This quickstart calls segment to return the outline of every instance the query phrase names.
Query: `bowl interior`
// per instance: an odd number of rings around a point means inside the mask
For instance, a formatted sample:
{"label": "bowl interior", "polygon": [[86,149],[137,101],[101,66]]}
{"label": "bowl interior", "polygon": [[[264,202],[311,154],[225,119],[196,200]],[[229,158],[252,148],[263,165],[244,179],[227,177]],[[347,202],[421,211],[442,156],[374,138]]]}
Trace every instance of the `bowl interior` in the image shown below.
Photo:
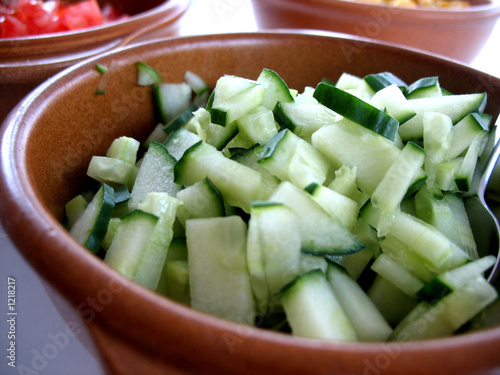
{"label": "bowl interior", "polygon": [[[0,191],[4,204],[0,212],[7,231],[33,266],[76,306],[103,289],[112,278],[122,279],[69,237],[59,222],[64,217],[64,203],[93,182],[86,176],[86,168],[93,154],[103,155],[115,137],[125,135],[144,140],[157,123],[153,113],[151,88],[136,86],[136,62],[140,60],[156,68],[167,82],[180,82],[186,69],[197,73],[213,86],[222,74],[232,74],[256,79],[263,67],[275,70],[291,87],[300,90],[325,78],[336,80],[343,71],[362,76],[372,73],[390,71],[409,82],[425,76],[439,76],[441,85],[454,93],[488,92],[489,96],[486,112],[496,117],[500,110],[500,80],[462,65],[412,51],[335,34],[328,37],[309,34],[293,34],[282,32],[180,38],[139,45],[104,55],[71,68],[39,87],[5,120],[2,147]],[[353,361],[355,352],[374,358],[381,348],[369,346],[360,351],[336,345],[317,345],[298,339],[273,341],[272,335],[254,332],[238,347],[236,355],[229,353],[219,356],[201,352],[216,341],[222,347],[228,331],[237,334],[239,327],[182,308],[127,282],[127,286],[93,322],[134,347],[147,348],[149,355],[170,361],[175,357],[176,366],[187,366],[185,359],[198,349],[200,355],[198,364],[189,363],[190,368],[209,364],[239,373],[252,357],[254,362],[248,369],[249,374],[265,361],[268,372],[291,368],[285,354],[298,348],[330,352],[349,351],[346,359],[312,357],[326,368],[342,362],[353,373],[362,371],[364,363]],[[482,356],[481,369],[496,361],[494,354],[489,355],[479,343],[472,353]],[[311,364],[298,360],[292,373],[305,373]],[[449,340],[439,347],[442,352],[453,350],[457,341]],[[447,369],[473,365],[459,361],[443,364]],[[94,69],[97,62],[110,68],[104,76]],[[131,309],[131,304],[148,305],[148,320],[143,309]],[[93,279],[86,284],[73,276],[83,274]],[[105,88],[105,95],[94,95],[98,86]],[[392,368],[396,372],[404,367],[397,360]],[[426,362],[421,366],[432,370],[432,363]],[[274,346],[289,348],[280,353]],[[190,335],[197,335],[198,339],[194,345]],[[176,320],[176,328],[172,327],[171,320]],[[428,346],[434,351],[438,346]]]}

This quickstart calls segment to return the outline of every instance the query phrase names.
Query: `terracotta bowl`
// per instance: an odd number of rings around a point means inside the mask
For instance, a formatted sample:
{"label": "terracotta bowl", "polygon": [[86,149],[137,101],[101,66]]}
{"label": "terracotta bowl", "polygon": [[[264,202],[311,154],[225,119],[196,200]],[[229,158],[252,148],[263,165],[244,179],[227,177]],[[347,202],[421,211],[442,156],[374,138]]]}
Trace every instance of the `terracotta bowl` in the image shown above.
{"label": "terracotta bowl", "polygon": [[489,37],[500,15],[500,0],[472,0],[469,8],[454,9],[450,8],[433,9],[427,8],[404,8],[353,0],[252,0],[253,7],[258,26],[265,29],[280,28],[306,28],[336,31],[408,46],[469,63],[475,58]]}
{"label": "terracotta bowl", "polygon": [[76,62],[120,46],[161,35],[177,35],[177,21],[189,6],[189,0],[145,0],[141,1],[131,0],[106,0],[101,3],[108,3],[125,13],[131,15],[128,19],[96,27],[71,32],[48,34],[36,36],[0,39],[0,109],[0,120],[4,119],[7,114],[14,105],[39,84],[52,75]]}
{"label": "terracotta bowl", "polygon": [[[186,69],[197,72],[213,86],[222,74],[234,74],[255,79],[264,67],[276,70],[291,87],[301,90],[307,85],[314,85],[325,77],[336,80],[343,71],[362,76],[374,72],[391,71],[409,82],[421,77],[438,75],[443,86],[456,93],[487,92],[489,96],[488,113],[496,117],[500,109],[500,80],[462,65],[420,53],[338,34],[322,35],[279,32],[217,35],[177,38],[146,43],[111,52],[69,68],[43,84],[20,103],[4,122],[1,141],[0,208],[2,223],[19,250],[38,272],[68,300],[89,327],[110,373],[117,374],[377,374],[493,374],[500,366],[500,327],[440,339],[409,343],[333,343],[295,337],[240,325],[193,310],[149,291],[121,276],[77,243],[61,226],[65,202],[90,183],[85,173],[92,154],[104,154],[113,139],[123,134],[143,140],[155,125],[150,87],[136,87],[136,63],[139,59],[157,68],[166,81],[180,82]],[[93,95],[102,78],[93,67],[98,62],[108,66],[106,95]],[[355,58],[344,54],[345,50],[356,51]]]}

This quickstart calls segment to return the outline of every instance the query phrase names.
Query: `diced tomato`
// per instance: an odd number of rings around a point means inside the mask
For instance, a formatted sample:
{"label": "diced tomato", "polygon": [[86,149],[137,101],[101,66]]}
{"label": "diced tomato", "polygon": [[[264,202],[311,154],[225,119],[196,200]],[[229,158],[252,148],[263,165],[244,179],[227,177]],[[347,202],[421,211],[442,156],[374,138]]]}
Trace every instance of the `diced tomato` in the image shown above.
{"label": "diced tomato", "polygon": [[58,14],[59,5],[58,1],[51,1],[43,2],[36,0],[31,0],[27,1],[20,1],[17,13],[17,18],[27,26],[29,35],[36,35],[60,31]]}
{"label": "diced tomato", "polygon": [[100,8],[96,0],[89,0],[68,6],[63,6],[59,13],[59,19],[62,30],[75,30],[95,26],[101,25],[104,21]]}
{"label": "diced tomato", "polygon": [[114,21],[128,17],[127,15],[121,15],[110,5],[103,7],[104,13],[100,8],[96,0],[85,0],[79,3],[66,5],[58,0],[50,0],[46,1],[38,0],[18,0],[17,9],[10,8],[0,5],[0,37],[5,38],[10,38],[81,29],[100,25],[105,22]]}
{"label": "diced tomato", "polygon": [[2,38],[11,38],[29,35],[27,26],[24,24],[14,16],[10,15],[5,15],[2,24]]}

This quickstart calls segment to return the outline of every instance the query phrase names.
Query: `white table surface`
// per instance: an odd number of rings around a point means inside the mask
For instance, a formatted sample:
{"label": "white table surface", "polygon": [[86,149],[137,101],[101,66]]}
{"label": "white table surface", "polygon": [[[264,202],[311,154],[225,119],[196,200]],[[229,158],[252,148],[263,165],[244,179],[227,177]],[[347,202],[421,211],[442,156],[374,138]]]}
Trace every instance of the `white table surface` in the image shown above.
{"label": "white table surface", "polygon": [[[0,307],[2,314],[0,318],[0,374],[5,375],[17,374],[80,375],[104,375],[105,371],[92,339],[81,319],[50,285],[38,277],[31,267],[16,250],[0,225],[0,284],[2,299]],[[187,35],[226,32],[253,31],[257,29],[249,0],[193,0],[191,7],[183,18],[180,34]],[[481,52],[470,65],[475,68],[500,77],[500,65],[496,59],[500,42],[500,22],[498,22],[489,40]],[[16,280],[16,347],[16,368],[8,366],[8,356],[9,341],[7,335],[9,327],[8,322],[7,282],[8,276]],[[68,326],[77,329],[74,336],[69,334]],[[204,20],[213,20],[209,24]]]}

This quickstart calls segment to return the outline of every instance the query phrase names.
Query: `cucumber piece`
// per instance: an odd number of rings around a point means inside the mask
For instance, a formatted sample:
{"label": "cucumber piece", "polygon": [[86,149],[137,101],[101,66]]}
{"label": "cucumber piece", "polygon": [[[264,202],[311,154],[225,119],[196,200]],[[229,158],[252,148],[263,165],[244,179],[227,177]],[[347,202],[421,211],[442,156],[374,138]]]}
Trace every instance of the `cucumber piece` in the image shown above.
{"label": "cucumber piece", "polygon": [[321,82],[315,89],[314,96],[319,102],[332,110],[354,122],[359,124],[392,141],[394,141],[399,125],[397,120],[353,95],[347,92],[330,85]]}
{"label": "cucumber piece", "polygon": [[409,188],[414,181],[422,167],[425,159],[425,154],[424,150],[413,142],[408,142],[387,172],[373,193],[371,199],[373,206],[382,210],[382,221],[376,226],[380,236],[384,235],[389,231],[393,215],[399,207]]}
{"label": "cucumber piece", "polygon": [[[168,296],[168,290],[169,278],[170,278],[167,274],[167,268],[169,268],[169,262],[179,263],[183,263],[187,264],[188,257],[186,241],[185,237],[173,237],[169,247],[158,285],[155,291],[163,295]],[[186,294],[189,295],[189,284],[188,287]],[[175,280],[177,278],[174,276]],[[176,269],[179,267],[175,267]]]}
{"label": "cucumber piece", "polygon": [[73,198],[65,204],[65,214],[67,221],[67,229],[71,229],[80,216],[81,216],[87,207],[88,203],[86,199],[84,198],[82,194],[78,194]]}
{"label": "cucumber piece", "polygon": [[101,244],[101,247],[106,251],[109,249],[116,233],[118,227],[120,223],[120,218],[116,217],[112,217],[109,222],[108,224],[108,228],[105,236]]}
{"label": "cucumber piece", "polygon": [[264,68],[257,79],[257,83],[263,86],[264,90],[264,94],[262,102],[262,106],[263,106],[272,111],[277,102],[289,103],[294,101],[294,99],[290,92],[290,90],[285,82],[275,71],[268,69]]}
{"label": "cucumber piece", "polygon": [[152,235],[154,231],[159,218],[152,214],[139,210],[135,210],[120,219],[120,223],[117,229],[110,247],[106,253],[104,260],[105,263],[128,278],[133,279],[138,269],[145,252],[150,243]]}
{"label": "cucumber piece", "polygon": [[227,126],[246,113],[257,106],[262,105],[264,96],[264,87],[255,81],[230,75],[226,75],[218,79],[214,92],[214,99],[209,111],[211,118],[211,122],[223,126]]}
{"label": "cucumber piece", "polygon": [[114,140],[111,145],[106,155],[108,158],[112,158],[117,159],[130,164],[135,165],[137,158],[137,154],[140,146],[140,142],[135,139],[130,137],[123,136]]}
{"label": "cucumber piece", "polygon": [[421,261],[431,272],[440,273],[448,270],[463,264],[470,260],[470,256],[434,227],[415,217],[401,212],[397,212],[391,225],[391,229],[386,238],[393,238],[405,245],[406,250],[417,256]]}
{"label": "cucumber piece", "polygon": [[208,178],[205,179],[185,188],[177,193],[177,197],[182,204],[178,209],[177,216],[182,225],[185,227],[186,220],[193,218],[202,218],[224,216],[225,212],[223,200],[219,192]]}
{"label": "cucumber piece", "polygon": [[356,333],[352,324],[341,307],[330,286],[324,273],[320,270],[313,270],[298,277],[283,289],[280,295],[284,310],[293,335],[305,337],[337,341],[357,341]]}
{"label": "cucumber piece", "polygon": [[191,71],[187,70],[188,71],[185,71],[183,79],[190,87],[193,92],[198,96],[202,95],[210,90],[210,85],[203,80],[200,76],[196,74]]}
{"label": "cucumber piece", "polygon": [[137,166],[118,159],[102,156],[93,155],[87,170],[87,175],[95,180],[112,186],[123,185],[128,185],[134,176],[134,170]]}
{"label": "cucumber piece", "polygon": [[[459,157],[449,160],[447,160],[437,164],[436,167],[435,182],[443,192],[458,192],[459,190],[455,182],[455,177],[459,169],[463,162],[463,157]],[[442,197],[439,194],[438,197]]]}
{"label": "cucumber piece", "polygon": [[172,196],[176,196],[177,192],[181,190],[181,186],[174,182],[174,166],[176,161],[169,153],[164,145],[153,141],[145,155],[141,165],[133,187],[131,193],[132,196],[129,202],[129,207],[132,209],[138,208],[139,202],[149,193],[154,192],[165,192]]}
{"label": "cucumber piece", "polygon": [[299,275],[316,269],[319,269],[326,273],[328,267],[328,263],[326,258],[322,256],[318,256],[314,255],[301,253],[300,257],[299,266]]}
{"label": "cucumber piece", "polygon": [[162,82],[163,80],[157,70],[141,61],[137,61],[137,84],[140,86],[147,86]]}
{"label": "cucumber piece", "polygon": [[189,278],[189,266],[187,260],[169,260],[165,262],[166,287],[166,291],[165,295],[169,298],[189,306],[191,302]]}
{"label": "cucumber piece", "polygon": [[461,120],[453,127],[452,134],[452,142],[449,149],[448,158],[451,159],[458,157],[469,147],[475,137],[484,130],[488,130],[491,118],[484,118],[480,113],[470,113]]}
{"label": "cucumber piece", "polygon": [[299,267],[301,252],[301,241],[298,218],[292,209],[280,203],[262,202],[253,202],[248,226],[247,257],[250,277],[260,312],[264,313],[270,308],[275,308],[278,303],[276,297],[279,291],[299,274]]}
{"label": "cucumber piece", "polygon": [[376,231],[362,220],[358,220],[352,230],[352,232],[365,246],[365,248],[355,253],[341,256],[328,256],[329,259],[341,265],[350,275],[353,279],[357,280],[374,257],[379,255],[380,251],[380,240],[378,239]]}
{"label": "cucumber piece", "polygon": [[379,275],[399,288],[410,297],[416,298],[417,294],[424,286],[424,282],[414,275],[406,268],[386,254],[380,254],[372,264],[370,268]]}
{"label": "cucumber piece", "polygon": [[498,295],[495,289],[483,277],[477,277],[462,287],[449,294],[433,306],[424,301],[422,302],[400,322],[393,332],[390,339],[394,341],[427,339],[452,334],[459,328],[496,299]]}
{"label": "cucumber piece", "polygon": [[281,180],[290,181],[299,187],[304,188],[311,183],[316,183],[321,184],[325,181],[330,168],[330,164],[324,156],[309,143],[300,138],[288,129],[284,129],[271,139],[263,148],[258,161],[260,165]]}
{"label": "cucumber piece", "polygon": [[269,199],[270,201],[282,203],[288,206],[298,214],[299,218],[303,252],[318,255],[333,255],[354,253],[363,249],[364,245],[346,228],[336,220],[332,219],[327,212],[322,209],[312,198],[308,193],[289,182],[284,180]]}
{"label": "cucumber piece", "polygon": [[[221,126],[212,122],[210,112],[203,108],[201,108],[194,112],[194,117],[192,120],[193,124],[199,123],[195,125],[196,133],[207,143],[213,146],[218,150],[222,150],[235,135],[237,134],[238,130],[236,122],[234,121],[225,126]],[[191,130],[190,128],[191,122],[190,122],[185,126]]]}
{"label": "cucumber piece", "polygon": [[172,134],[187,123],[191,119],[193,118],[195,112],[199,109],[197,105],[191,104],[186,110],[179,114],[176,118],[172,120],[163,128],[163,132],[168,136]]}
{"label": "cucumber piece", "polygon": [[408,313],[414,309],[417,304],[416,300],[405,293],[399,288],[379,275],[377,275],[366,293],[384,317],[391,326],[392,327],[396,326]]}
{"label": "cucumber piece", "polygon": [[477,248],[462,197],[452,193],[445,193],[442,199],[436,199],[426,188],[422,188],[415,196],[415,202],[416,216],[420,219],[430,224],[435,227],[461,248],[467,252],[472,259],[478,258]]}
{"label": "cucumber piece", "polygon": [[347,119],[342,119],[318,130],[312,136],[312,143],[322,154],[328,158],[335,168],[339,168],[344,165],[346,165],[352,168],[356,168],[356,182],[359,188],[366,194],[371,195],[389,169],[401,152],[401,151],[394,143],[372,131]]}
{"label": "cucumber piece", "polygon": [[403,94],[407,91],[408,86],[404,81],[390,72],[381,72],[383,73],[372,74],[365,76],[364,79],[372,89],[376,92],[378,92],[392,85],[396,86]]}
{"label": "cucumber piece", "polygon": [[328,268],[326,273],[328,281],[340,305],[352,324],[355,330],[357,338],[361,341],[384,341],[392,334],[392,329],[386,320],[372,301],[357,282],[353,280],[347,271],[336,263],[329,261]]}
{"label": "cucumber piece", "polygon": [[253,169],[239,163],[226,157],[218,150],[204,142],[199,142],[188,149],[176,164],[174,170],[175,182],[182,185],[189,186],[208,177],[221,193],[224,199],[227,204],[241,208],[246,212],[250,212],[251,202],[259,198],[262,179],[261,174]]}
{"label": "cucumber piece", "polygon": [[387,114],[396,119],[401,124],[407,121],[416,115],[415,111],[410,106],[407,99],[401,90],[395,83],[391,85],[383,88],[379,92],[378,90],[371,99],[373,105],[381,109],[385,108]]}
{"label": "cucumber piece", "polygon": [[115,204],[114,189],[108,185],[103,184],[99,189],[84,211],[79,217],[72,227],[70,233],[73,238],[92,252],[96,253],[99,249],[107,231],[109,221],[111,217]]}
{"label": "cucumber piece", "polygon": [[305,189],[311,196],[316,203],[322,208],[334,219],[340,222],[345,228],[352,229],[356,221],[359,210],[359,206],[357,202],[325,186],[316,183],[312,183],[305,188]]}
{"label": "cucumber piece", "polygon": [[281,180],[289,180],[288,175],[287,166],[289,165],[300,138],[286,128],[278,133],[262,148],[258,162],[262,167]]}
{"label": "cucumber piece", "polygon": [[272,111],[263,106],[258,106],[236,120],[236,125],[238,129],[238,136],[244,138],[250,146],[257,144],[262,145],[266,144],[272,137],[276,135],[278,131],[274,119]]}
{"label": "cucumber piece", "polygon": [[169,153],[175,160],[179,160],[187,149],[194,145],[202,140],[200,136],[191,132],[184,127],[180,127],[180,128],[170,135],[164,144],[166,148]]}
{"label": "cucumber piece", "polygon": [[289,129],[303,139],[310,142],[311,136],[316,130],[337,120],[338,116],[336,113],[324,106],[317,103],[313,104],[308,103],[304,104],[296,101],[292,103],[286,103],[278,102],[273,110],[274,117],[276,121],[282,129],[286,128]]}
{"label": "cucumber piece", "polygon": [[152,290],[157,288],[169,247],[173,237],[173,226],[176,216],[176,214],[180,201],[166,193],[150,193],[138,204],[138,209],[155,215],[159,219],[151,235],[150,241],[148,245],[145,249],[138,265],[137,270],[133,276],[133,280],[142,285]]}
{"label": "cucumber piece", "polygon": [[245,150],[235,154],[230,158],[241,164],[251,168],[255,170],[261,174],[261,191],[258,196],[258,200],[267,200],[276,189],[279,186],[280,180],[273,175],[266,169],[258,163],[259,156],[261,152],[263,147],[252,147],[252,148]]}
{"label": "cucumber piece", "polygon": [[431,304],[435,304],[438,301],[454,291],[462,287],[474,279],[484,275],[482,274],[495,264],[496,258],[492,254],[475,260],[466,264],[444,273],[437,276],[423,286],[421,288],[418,292],[418,297],[422,300],[426,301]]}
{"label": "cucumber piece", "polygon": [[418,80],[411,84],[408,88],[405,96],[409,99],[413,99],[431,97],[437,97],[442,96],[442,91],[440,86],[438,77],[426,77]]}
{"label": "cucumber piece", "polygon": [[471,144],[468,149],[466,154],[459,168],[456,173],[455,178],[455,182],[459,190],[467,193],[470,189],[475,169],[478,162],[478,159],[482,153],[488,139],[489,131],[483,130],[474,138]]}
{"label": "cucumber piece", "polygon": [[345,91],[350,90],[354,90],[358,88],[363,81],[363,78],[360,77],[346,72],[343,72],[340,76],[337,81],[334,85],[338,88]]}
{"label": "cucumber piece", "polygon": [[191,307],[226,319],[245,324],[253,325],[256,314],[256,310],[247,269],[246,252],[246,225],[240,217],[236,216],[228,217],[192,219],[186,222],[186,238],[188,250],[188,259],[190,283]]}
{"label": "cucumber piece", "polygon": [[359,190],[356,181],[356,169],[348,166],[344,164],[334,172],[335,176],[333,180],[328,186],[330,189],[335,191],[357,202],[359,207],[361,207],[371,198],[366,194]]}
{"label": "cucumber piece", "polygon": [[183,82],[181,83],[157,83],[153,85],[153,98],[155,106],[161,122],[165,125],[169,124],[173,120],[180,115],[190,107],[191,103],[192,92],[190,87],[187,83]]}
{"label": "cucumber piece", "polygon": [[437,97],[420,98],[408,100],[410,107],[417,113],[414,117],[399,126],[399,133],[403,141],[415,140],[422,139],[423,135],[423,116],[425,112],[437,112],[449,116],[454,124],[455,124],[471,112],[482,112],[486,104],[487,97],[486,93],[477,93],[473,94],[452,95]]}
{"label": "cucumber piece", "polygon": [[442,198],[442,192],[436,182],[436,175],[437,165],[442,162],[446,161],[452,139],[452,131],[453,125],[450,118],[446,115],[435,112],[426,112],[423,117],[423,139],[424,147],[426,151],[425,156],[425,171],[428,177],[426,183],[429,190],[435,197]]}

